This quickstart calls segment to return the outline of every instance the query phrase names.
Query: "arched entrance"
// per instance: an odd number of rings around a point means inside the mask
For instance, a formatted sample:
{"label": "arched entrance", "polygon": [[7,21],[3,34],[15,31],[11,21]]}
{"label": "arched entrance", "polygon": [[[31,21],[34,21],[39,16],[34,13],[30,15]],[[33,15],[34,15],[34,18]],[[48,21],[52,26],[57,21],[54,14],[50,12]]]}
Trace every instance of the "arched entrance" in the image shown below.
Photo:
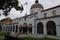
{"label": "arched entrance", "polygon": [[43,32],[43,23],[42,22],[38,22],[37,25],[37,34],[42,34]]}
{"label": "arched entrance", "polygon": [[56,27],[55,22],[51,21],[48,21],[46,27],[47,25],[47,34],[50,35],[56,35]]}

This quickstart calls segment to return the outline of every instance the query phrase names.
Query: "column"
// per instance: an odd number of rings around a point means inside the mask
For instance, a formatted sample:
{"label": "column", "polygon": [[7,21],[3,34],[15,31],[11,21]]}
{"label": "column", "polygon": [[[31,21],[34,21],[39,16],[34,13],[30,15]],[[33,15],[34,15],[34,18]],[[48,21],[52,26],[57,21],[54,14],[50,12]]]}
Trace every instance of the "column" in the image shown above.
{"label": "column", "polygon": [[34,26],[32,26],[32,34],[34,34]]}
{"label": "column", "polygon": [[5,33],[6,31],[6,25],[5,27]]}
{"label": "column", "polygon": [[4,31],[4,26],[3,28],[3,33]]}
{"label": "column", "polygon": [[15,26],[16,25],[12,25],[12,32],[14,32]]}
{"label": "column", "polygon": [[23,33],[23,28],[21,28],[21,33]]}
{"label": "column", "polygon": [[6,33],[7,31],[7,25],[6,27]]}
{"label": "column", "polygon": [[17,32],[19,32],[19,25],[17,25]]}
{"label": "column", "polygon": [[37,34],[37,26],[35,24],[34,29],[34,33]]}
{"label": "column", "polygon": [[6,33],[7,31],[7,24],[6,26]]}
{"label": "column", "polygon": [[6,31],[8,32],[8,27],[6,26],[7,27]]}
{"label": "column", "polygon": [[10,28],[10,33],[11,31],[11,25],[9,26]]}
{"label": "column", "polygon": [[3,32],[3,28],[2,26],[2,30]]}
{"label": "column", "polygon": [[13,24],[12,26],[12,33],[13,31]]}
{"label": "column", "polygon": [[11,33],[12,31],[12,24],[11,26]]}
{"label": "column", "polygon": [[11,26],[9,24],[9,32],[11,32]]}
{"label": "column", "polygon": [[43,26],[44,34],[47,35],[47,30],[46,25]]}
{"label": "column", "polygon": [[29,34],[29,28],[27,26],[27,34]]}
{"label": "column", "polygon": [[9,31],[7,32],[10,32],[10,25],[8,28]]}
{"label": "column", "polygon": [[2,32],[3,30],[3,25],[2,27]]}
{"label": "column", "polygon": [[60,36],[60,25],[57,25],[56,28],[56,32],[57,36]]}
{"label": "column", "polygon": [[14,27],[14,32],[16,32],[16,24]]}
{"label": "column", "polygon": [[[34,34],[37,34],[37,25],[35,20],[34,23]],[[33,29],[32,28],[32,30],[33,30]]]}
{"label": "column", "polygon": [[9,28],[9,24],[8,27],[8,33],[10,29]]}

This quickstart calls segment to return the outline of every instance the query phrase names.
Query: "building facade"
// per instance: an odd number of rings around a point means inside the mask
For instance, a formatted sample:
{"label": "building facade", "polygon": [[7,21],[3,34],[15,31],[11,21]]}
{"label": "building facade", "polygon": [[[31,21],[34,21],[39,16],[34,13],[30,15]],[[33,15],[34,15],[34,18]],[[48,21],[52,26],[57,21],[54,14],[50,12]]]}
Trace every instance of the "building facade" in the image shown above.
{"label": "building facade", "polygon": [[35,2],[36,3],[32,5],[30,9],[30,14],[29,15],[25,15],[25,16],[19,18],[13,19],[11,25],[10,23],[11,28],[11,32],[16,32],[14,33],[19,32],[25,34],[29,33],[27,34],[33,34],[38,35],[38,36],[42,34],[43,35],[45,36],[46,35],[59,36],[60,36],[60,5],[56,6],[51,8],[45,9],[44,8],[39,2],[40,1],[36,0]]}

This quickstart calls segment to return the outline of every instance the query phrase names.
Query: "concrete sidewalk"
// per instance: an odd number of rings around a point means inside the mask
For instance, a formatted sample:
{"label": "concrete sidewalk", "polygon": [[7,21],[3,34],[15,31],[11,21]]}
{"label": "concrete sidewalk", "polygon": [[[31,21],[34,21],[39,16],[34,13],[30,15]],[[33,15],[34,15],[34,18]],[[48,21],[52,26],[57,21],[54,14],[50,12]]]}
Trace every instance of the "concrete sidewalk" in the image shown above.
{"label": "concrete sidewalk", "polygon": [[0,36],[0,40],[4,40],[6,38],[4,36]]}

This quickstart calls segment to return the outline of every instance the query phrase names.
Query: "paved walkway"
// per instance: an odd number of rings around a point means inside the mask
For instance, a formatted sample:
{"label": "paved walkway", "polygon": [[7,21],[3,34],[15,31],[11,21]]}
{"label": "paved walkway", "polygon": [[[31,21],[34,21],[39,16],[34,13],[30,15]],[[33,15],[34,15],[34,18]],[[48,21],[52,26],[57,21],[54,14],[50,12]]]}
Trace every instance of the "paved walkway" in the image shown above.
{"label": "paved walkway", "polygon": [[0,36],[0,40],[4,40],[6,38],[4,36]]}

